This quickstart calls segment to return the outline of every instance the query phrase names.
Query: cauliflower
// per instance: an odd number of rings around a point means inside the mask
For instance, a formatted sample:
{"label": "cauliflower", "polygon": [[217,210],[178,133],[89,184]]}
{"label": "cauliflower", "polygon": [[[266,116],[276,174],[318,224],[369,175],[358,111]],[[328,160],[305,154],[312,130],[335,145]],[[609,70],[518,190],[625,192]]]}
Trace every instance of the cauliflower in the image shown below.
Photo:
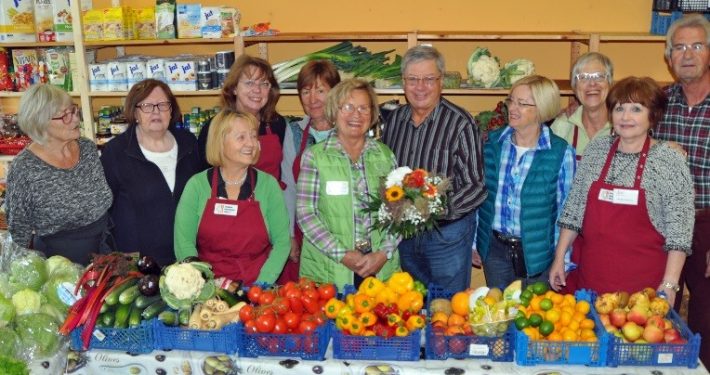
{"label": "cauliflower", "polygon": [[472,86],[489,88],[494,87],[499,80],[500,70],[500,65],[498,59],[492,56],[487,48],[478,47],[472,54],[467,65],[468,66],[469,82]]}
{"label": "cauliflower", "polygon": [[500,72],[501,82],[502,87],[509,87],[517,81],[522,78],[531,75],[535,73],[535,67],[532,61],[525,59],[516,59],[512,61],[507,63],[506,63],[504,67]]}
{"label": "cauliflower", "polygon": [[168,289],[173,295],[179,299],[190,299],[198,295],[205,283],[200,272],[189,263],[178,264],[170,268],[166,273],[165,283]]}
{"label": "cauliflower", "polygon": [[386,178],[385,187],[389,188],[396,185],[401,187],[404,176],[412,172],[412,168],[406,167],[400,167],[395,169],[388,174]]}

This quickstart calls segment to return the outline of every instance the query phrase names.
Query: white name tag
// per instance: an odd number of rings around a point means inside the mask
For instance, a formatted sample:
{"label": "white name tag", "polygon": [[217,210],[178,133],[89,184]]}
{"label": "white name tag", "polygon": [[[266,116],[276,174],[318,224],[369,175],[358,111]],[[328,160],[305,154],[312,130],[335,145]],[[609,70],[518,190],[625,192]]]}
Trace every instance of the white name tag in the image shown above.
{"label": "white name tag", "polygon": [[228,204],[216,203],[214,209],[214,214],[218,215],[231,216],[237,216],[238,209],[238,205],[232,204]]}
{"label": "white name tag", "polygon": [[611,190],[607,189],[601,189],[598,198],[599,200],[609,202],[616,204],[627,205],[638,205],[638,190],[630,189],[615,189]]}
{"label": "white name tag", "polygon": [[336,196],[349,194],[349,185],[347,181],[327,181],[326,186],[326,195],[334,195]]}

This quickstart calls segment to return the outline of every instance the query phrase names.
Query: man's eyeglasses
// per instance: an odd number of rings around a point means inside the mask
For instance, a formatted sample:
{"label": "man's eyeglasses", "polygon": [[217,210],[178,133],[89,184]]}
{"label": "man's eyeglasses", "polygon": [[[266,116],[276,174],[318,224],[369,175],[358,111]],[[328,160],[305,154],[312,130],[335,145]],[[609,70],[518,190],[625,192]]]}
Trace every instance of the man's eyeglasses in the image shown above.
{"label": "man's eyeglasses", "polygon": [[603,72],[593,72],[589,73],[583,72],[584,73],[579,73],[575,75],[576,80],[579,82],[594,82],[599,83],[607,80],[608,76],[607,73]]}
{"label": "man's eyeglasses", "polygon": [[256,87],[267,90],[270,89],[272,85],[269,81],[260,81],[250,80],[247,80],[239,82],[249,89],[252,89]]}
{"label": "man's eyeglasses", "polygon": [[78,112],[79,114],[79,110],[77,105],[73,105],[69,107],[64,111],[63,115],[55,117],[52,117],[51,120],[59,120],[61,119],[64,124],[70,124],[73,118],[73,116],[77,115]]}
{"label": "man's eyeglasses", "polygon": [[519,107],[522,108],[529,108],[536,107],[536,105],[531,103],[526,103],[519,100],[515,101],[511,98],[507,98],[504,100],[504,104],[509,108],[514,104]]}
{"label": "man's eyeglasses", "polygon": [[417,76],[407,76],[403,78],[406,86],[413,87],[417,86],[421,82],[427,87],[433,87],[437,81],[442,78],[439,76],[415,77]]}
{"label": "man's eyeglasses", "polygon": [[152,113],[156,107],[158,108],[159,112],[166,112],[171,110],[171,103],[169,102],[161,102],[156,104],[150,103],[143,103],[136,105],[136,108],[138,108],[144,113]]}
{"label": "man's eyeglasses", "polygon": [[349,103],[347,103],[342,105],[338,108],[344,113],[347,114],[351,114],[355,112],[356,111],[362,115],[366,115],[370,113],[371,111],[371,107],[369,106],[357,106],[357,107]]}
{"label": "man's eyeglasses", "polygon": [[675,44],[671,46],[671,51],[674,52],[679,53],[683,53],[688,50],[690,50],[693,52],[698,53],[706,49],[706,44],[698,42],[699,43],[687,44]]}

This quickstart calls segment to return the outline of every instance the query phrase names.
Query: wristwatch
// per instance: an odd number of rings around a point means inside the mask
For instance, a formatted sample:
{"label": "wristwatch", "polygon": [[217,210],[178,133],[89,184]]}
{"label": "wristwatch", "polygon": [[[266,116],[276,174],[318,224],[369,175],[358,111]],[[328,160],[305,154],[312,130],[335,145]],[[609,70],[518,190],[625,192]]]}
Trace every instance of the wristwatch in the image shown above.
{"label": "wristwatch", "polygon": [[394,250],[389,250],[385,252],[386,254],[386,258],[388,261],[392,259]]}
{"label": "wristwatch", "polygon": [[661,285],[664,289],[665,288],[675,291],[673,292],[679,292],[680,290],[680,286],[677,284],[673,283],[669,281],[663,281]]}

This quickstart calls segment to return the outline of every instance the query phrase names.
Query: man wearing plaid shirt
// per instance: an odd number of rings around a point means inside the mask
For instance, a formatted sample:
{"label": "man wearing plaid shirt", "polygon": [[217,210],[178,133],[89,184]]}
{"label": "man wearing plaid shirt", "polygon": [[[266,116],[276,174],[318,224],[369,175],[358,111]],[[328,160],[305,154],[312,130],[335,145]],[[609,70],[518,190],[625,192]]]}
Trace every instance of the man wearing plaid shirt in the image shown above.
{"label": "man wearing plaid shirt", "polygon": [[[703,339],[701,343],[700,358],[706,366],[710,366],[710,286],[710,49],[710,23],[702,14],[693,14],[680,19],[671,26],[666,37],[665,57],[675,76],[676,83],[665,88],[668,99],[668,106],[664,118],[657,126],[656,137],[660,139],[675,141],[687,152],[689,166],[694,179],[696,215],[693,243],[693,254],[686,259],[682,277],[689,289],[691,296],[688,312],[688,323],[692,331],[700,333]],[[667,293],[676,293],[680,286],[665,281],[660,288]],[[677,307],[682,298],[676,298]]]}

